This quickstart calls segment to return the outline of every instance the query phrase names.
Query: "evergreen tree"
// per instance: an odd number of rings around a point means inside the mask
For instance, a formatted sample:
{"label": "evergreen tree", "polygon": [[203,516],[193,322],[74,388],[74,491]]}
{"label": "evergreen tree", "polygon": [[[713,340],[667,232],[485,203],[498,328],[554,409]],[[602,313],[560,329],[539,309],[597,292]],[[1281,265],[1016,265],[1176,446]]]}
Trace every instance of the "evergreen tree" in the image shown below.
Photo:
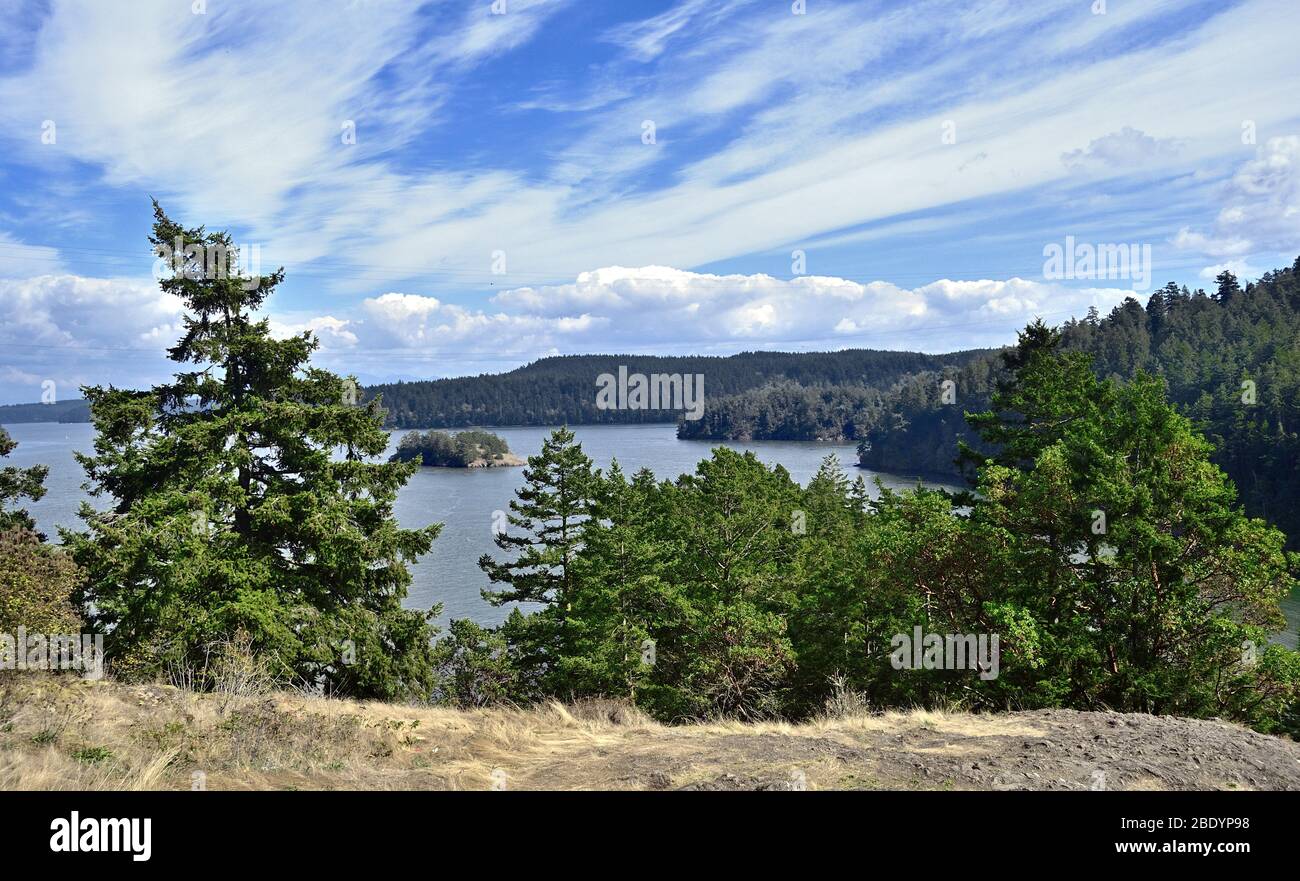
{"label": "evergreen tree", "polygon": [[[1072,422],[1089,420],[1096,415],[1098,381],[1091,371],[1091,356],[1080,352],[1058,354],[1062,335],[1039,319],[1019,333],[1018,344],[1001,355],[1007,377],[1000,381],[992,399],[992,409],[981,413],[966,413],[966,419],[985,445],[995,450],[991,460],[1001,464],[1019,467],[1034,461],[1044,448],[1057,441]],[[980,466],[991,459],[962,442],[961,459]]]}
{"label": "evergreen tree", "polygon": [[433,685],[430,615],[401,607],[410,578],[406,563],[427,552],[440,527],[401,530],[393,517],[393,499],[417,465],[373,461],[388,445],[378,401],[355,407],[352,382],[308,364],[317,343],[309,333],[276,341],[266,320],[253,317],[283,278],[283,272],[252,278],[211,269],[215,253],[237,267],[231,237],[173,223],[155,202],[154,246],[176,247],[177,271],[160,286],[186,305],[185,334],[169,352],[170,360],[195,367],[146,392],[87,386],[96,432],[95,455],[79,455],[95,495],[108,494],[114,503],[103,513],[82,505],[87,532],[64,531],[64,539],[88,577],[79,599],[88,618],[106,633],[106,651],[118,675],[154,675],[176,665],[201,671],[212,646],[244,640],[278,680],[320,687],[332,692],[391,699],[428,696]]}
{"label": "evergreen tree", "polygon": [[1230,270],[1224,270],[1216,276],[1217,289],[1215,297],[1219,302],[1226,305],[1241,291],[1237,278]]}
{"label": "evergreen tree", "polygon": [[573,635],[567,632],[566,623],[578,584],[573,564],[582,540],[583,527],[591,514],[597,489],[597,475],[571,430],[560,427],[545,440],[540,454],[529,458],[523,474],[525,485],[518,489],[507,516],[508,528],[498,531],[494,540],[499,548],[517,553],[513,560],[497,561],[485,553],[478,562],[492,583],[507,585],[502,591],[483,591],[484,598],[498,606],[513,602],[532,603],[543,606],[542,612],[508,621],[507,631],[512,637],[512,650],[521,654],[530,670],[530,679],[543,688],[554,680],[555,666]]}
{"label": "evergreen tree", "polygon": [[[24,498],[36,501],[43,497],[46,491],[44,484],[48,471],[48,466],[39,465],[23,469],[8,465],[0,470],[0,532],[16,527],[35,532],[35,523],[25,509],[9,506],[13,503]],[[18,443],[0,426],[0,457],[6,457],[12,453]]]}
{"label": "evergreen tree", "polygon": [[766,468],[751,451],[741,454],[721,446],[692,473],[665,487],[666,516],[677,543],[668,579],[680,587],[691,613],[679,640],[667,654],[681,662],[677,669],[661,671],[678,684],[675,715],[695,717],[718,714],[757,718],[775,715],[782,707],[795,667],[795,653],[788,631],[787,617],[797,592],[793,562],[801,539],[794,514],[802,505],[800,489],[783,467]]}
{"label": "evergreen tree", "polygon": [[[1004,669],[1006,689],[1022,677],[1020,694],[1027,701],[1197,715],[1244,713],[1238,696],[1259,683],[1259,672],[1242,663],[1242,645],[1261,645],[1284,624],[1279,604],[1295,584],[1282,533],[1240,513],[1232,485],[1209,459],[1210,447],[1166,401],[1160,381],[1141,373],[1124,386],[1096,379],[1085,360],[1047,348],[1021,360],[996,409],[976,419],[985,439],[1013,445],[1014,451],[981,468],[971,527],[1002,536],[1011,553],[997,568],[1002,574],[993,592],[983,591],[987,610],[998,609],[1011,631],[1018,620],[1022,655],[1040,658],[1038,667]],[[1267,683],[1294,698],[1299,680]],[[1033,431],[1021,414],[1037,413],[1033,420],[1051,430]]]}
{"label": "evergreen tree", "polygon": [[1176,287],[1172,283],[1165,288],[1152,294],[1148,301],[1146,312],[1149,331],[1152,338],[1158,340],[1162,335],[1169,307],[1170,297],[1169,288],[1173,287],[1176,295]]}
{"label": "evergreen tree", "polygon": [[[566,683],[578,694],[618,695],[654,706],[657,699],[653,693],[659,680],[655,671],[674,667],[671,653],[688,613],[682,594],[664,578],[675,551],[663,515],[659,489],[650,470],[642,469],[629,482],[616,461],[601,479],[592,511],[583,528],[582,549],[575,564],[583,588],[575,592],[568,614],[571,638],[559,666]],[[661,645],[666,658],[660,668]]]}

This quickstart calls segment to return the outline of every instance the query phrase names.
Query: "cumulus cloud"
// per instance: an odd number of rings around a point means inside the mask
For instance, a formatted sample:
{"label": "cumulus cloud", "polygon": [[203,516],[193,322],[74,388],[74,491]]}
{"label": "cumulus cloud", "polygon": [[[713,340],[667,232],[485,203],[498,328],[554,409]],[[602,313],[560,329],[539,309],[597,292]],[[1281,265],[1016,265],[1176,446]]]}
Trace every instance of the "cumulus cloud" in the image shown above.
{"label": "cumulus cloud", "polygon": [[1211,232],[1200,232],[1184,226],[1173,240],[1176,246],[1218,258],[1238,258],[1263,251],[1276,251],[1288,255],[1300,252],[1300,136],[1273,137],[1259,147],[1256,157],[1243,163],[1225,186],[1221,200],[1223,205],[1216,218]]}
{"label": "cumulus cloud", "polygon": [[1170,138],[1157,139],[1129,126],[1125,126],[1118,131],[1093,140],[1084,148],[1068,151],[1061,156],[1062,162],[1069,168],[1079,170],[1120,171],[1136,169],[1173,159],[1180,151],[1182,140]]}
{"label": "cumulus cloud", "polygon": [[40,382],[54,380],[60,398],[78,396],[77,387],[83,384],[133,385],[158,379],[166,348],[174,344],[182,332],[183,304],[150,281],[87,278],[71,275],[46,275],[23,279],[0,279],[0,349],[3,353],[5,396],[11,403],[40,399]]}
{"label": "cumulus cloud", "polygon": [[347,333],[349,342],[335,350],[352,349],[363,356],[383,347],[423,353],[430,365],[444,362],[470,343],[480,351],[512,352],[531,358],[547,352],[738,350],[749,347],[823,349],[851,346],[937,350],[1008,342],[1019,327],[1036,315],[1062,317],[1119,304],[1132,290],[1104,288],[1079,289],[1033,280],[940,280],[912,289],[881,281],[863,283],[836,277],[806,276],[784,279],[762,274],[707,274],[654,265],[634,268],[613,266],[582,273],[571,283],[506,290],[491,299],[494,310],[475,310],[418,294],[390,293],[367,299],[344,325],[330,324],[333,334]]}
{"label": "cumulus cloud", "polygon": [[[473,308],[417,293],[391,292],[363,299],[356,307],[328,314],[272,313],[272,332],[280,338],[310,330],[321,343],[318,364],[372,381],[496,372],[551,354],[605,352],[730,353],[746,349],[825,350],[855,347],[941,351],[1008,343],[1017,329],[1037,315],[1058,322],[1095,306],[1105,311],[1133,293],[1128,289],[1076,288],[1031,279],[938,280],[912,289],[884,281],[860,282],[826,275],[779,278],[764,274],[708,274],[652,265],[641,267],[608,266],[579,274],[571,283],[503,290],[484,308]],[[140,387],[162,380],[175,369],[161,354],[181,333],[182,304],[149,282],[45,275],[34,279],[0,281],[0,343],[13,353],[6,361],[5,396],[12,401],[36,399],[40,386],[32,378],[56,378],[68,389],[85,382]]]}

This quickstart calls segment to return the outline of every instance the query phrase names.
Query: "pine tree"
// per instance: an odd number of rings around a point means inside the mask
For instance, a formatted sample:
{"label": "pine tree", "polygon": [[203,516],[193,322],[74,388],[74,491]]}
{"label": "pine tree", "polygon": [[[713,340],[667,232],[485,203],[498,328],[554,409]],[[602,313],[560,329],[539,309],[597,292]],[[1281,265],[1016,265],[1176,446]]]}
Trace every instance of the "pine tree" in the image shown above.
{"label": "pine tree", "polygon": [[524,473],[525,485],[517,490],[507,518],[508,527],[496,533],[495,542],[499,548],[518,554],[513,560],[497,561],[485,553],[478,562],[492,583],[507,585],[502,591],[483,591],[484,599],[498,606],[513,602],[541,604],[542,611],[510,620],[504,628],[532,681],[545,690],[554,679],[555,665],[572,636],[565,625],[578,583],[573,563],[581,544],[583,527],[592,512],[597,474],[568,427],[557,429],[543,442],[541,454],[529,457]]}
{"label": "pine tree", "polygon": [[356,407],[354,382],[308,364],[318,344],[309,333],[276,341],[266,320],[253,317],[284,277],[282,271],[252,279],[222,270],[212,256],[226,254],[228,266],[238,266],[230,235],[173,223],[155,201],[154,246],[176,247],[177,270],[160,285],[186,305],[185,334],[167,354],[176,363],[195,366],[147,392],[85,387],[97,433],[94,455],[79,455],[94,493],[114,499],[106,512],[82,505],[87,532],[64,531],[64,539],[88,575],[79,599],[89,619],[106,633],[106,652],[119,675],[155,675],[173,666],[202,672],[213,647],[244,642],[277,680],[321,687],[331,692],[392,699],[427,696],[433,686],[430,615],[401,607],[410,578],[406,563],[427,552],[440,527],[401,530],[392,515],[395,496],[417,465],[374,461],[388,446],[378,400]]}

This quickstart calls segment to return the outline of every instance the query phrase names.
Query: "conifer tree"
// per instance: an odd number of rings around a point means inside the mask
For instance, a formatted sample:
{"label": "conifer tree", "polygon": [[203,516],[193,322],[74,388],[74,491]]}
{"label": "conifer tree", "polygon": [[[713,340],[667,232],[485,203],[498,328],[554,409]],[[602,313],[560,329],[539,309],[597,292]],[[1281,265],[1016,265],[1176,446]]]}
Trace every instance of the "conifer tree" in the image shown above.
{"label": "conifer tree", "polygon": [[540,604],[543,610],[529,615],[513,615],[502,628],[523,670],[522,678],[544,691],[554,684],[556,665],[572,635],[566,626],[578,581],[573,563],[581,546],[583,526],[592,513],[597,475],[571,430],[564,426],[547,437],[539,455],[529,457],[524,473],[525,484],[510,503],[506,529],[497,532],[495,542],[499,548],[518,554],[513,560],[498,561],[485,553],[478,562],[492,583],[507,586],[501,591],[483,591],[483,597],[496,606],[514,602]]}
{"label": "conifer tree", "polygon": [[1227,713],[1247,715],[1233,694],[1258,686],[1294,697],[1299,684],[1288,672],[1280,679],[1267,678],[1284,667],[1279,648],[1259,649],[1269,663],[1254,669],[1242,661],[1243,645],[1265,646],[1268,634],[1284,625],[1279,603],[1295,585],[1294,562],[1284,551],[1282,533],[1241,513],[1232,484],[1209,460],[1210,446],[1165,399],[1162,381],[1140,372],[1125,385],[1096,379],[1085,357],[1053,351],[1051,346],[1022,345],[1013,374],[998,395],[994,410],[973,418],[985,439],[1003,444],[1002,454],[982,467],[969,528],[982,537],[977,546],[1005,545],[1009,553],[999,565],[996,590],[983,589],[985,609],[1004,617],[1003,631],[1020,631],[1005,649],[1038,658],[1039,667],[1005,663],[999,689],[1025,684],[1028,701],[1196,715]]}
{"label": "conifer tree", "polygon": [[560,664],[563,675],[578,694],[616,694],[635,701],[645,689],[655,687],[660,651],[671,652],[685,613],[680,593],[663,577],[672,557],[672,545],[664,525],[657,483],[648,468],[638,471],[629,482],[616,460],[608,473],[600,478],[592,512],[583,529],[583,546],[576,565],[582,589],[575,592],[568,618],[572,637]]}
{"label": "conifer tree", "polygon": [[[23,469],[8,465],[0,470],[0,532],[13,528],[35,531],[34,521],[24,509],[8,507],[17,500],[24,498],[36,501],[43,497],[46,491],[44,481],[48,473],[48,466],[38,465]],[[9,456],[17,446],[17,442],[0,426],[0,458]]]}
{"label": "conifer tree", "polygon": [[324,688],[331,692],[390,699],[427,696],[433,685],[429,614],[402,608],[410,576],[406,564],[429,550],[440,526],[408,531],[396,525],[392,502],[417,465],[374,461],[388,446],[378,400],[357,407],[354,381],[309,365],[318,344],[309,332],[277,341],[258,312],[283,278],[283,271],[253,278],[219,268],[239,266],[230,235],[177,225],[156,204],[151,243],[174,250],[175,272],[159,284],[187,307],[182,338],[167,354],[185,369],[171,382],[142,392],[100,386],[84,388],[97,432],[94,455],[79,455],[93,493],[113,500],[106,511],[82,505],[87,532],[64,531],[64,539],[88,576],[78,598],[90,620],[105,633],[108,658],[118,675],[155,675],[175,666],[202,672],[213,647],[244,641],[277,680]]}
{"label": "conifer tree", "polygon": [[1215,297],[1220,303],[1228,304],[1241,290],[1238,280],[1230,270],[1224,270],[1215,277],[1217,287]]}
{"label": "conifer tree", "polygon": [[523,474],[525,482],[511,502],[507,522],[521,532],[506,529],[496,533],[495,542],[500,549],[518,551],[518,556],[514,561],[497,562],[489,555],[482,555],[479,564],[492,582],[509,585],[505,590],[485,593],[485,598],[497,605],[513,602],[528,602],[563,608],[569,601],[575,582],[571,564],[580,545],[582,525],[590,515],[596,486],[591,459],[585,455],[573,432],[566,427],[555,430],[544,442],[541,454],[529,457]]}

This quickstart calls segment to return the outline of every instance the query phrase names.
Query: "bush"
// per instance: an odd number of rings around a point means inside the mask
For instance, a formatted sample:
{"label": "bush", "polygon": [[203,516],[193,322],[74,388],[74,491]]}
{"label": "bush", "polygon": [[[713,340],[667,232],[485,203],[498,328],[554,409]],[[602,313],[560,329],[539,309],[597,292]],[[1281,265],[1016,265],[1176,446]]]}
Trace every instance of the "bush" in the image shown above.
{"label": "bush", "polygon": [[60,548],[42,543],[33,531],[23,528],[13,528],[0,532],[0,632],[14,634],[20,626],[33,633],[64,634],[81,632],[82,624],[70,597],[81,581],[81,571]]}

